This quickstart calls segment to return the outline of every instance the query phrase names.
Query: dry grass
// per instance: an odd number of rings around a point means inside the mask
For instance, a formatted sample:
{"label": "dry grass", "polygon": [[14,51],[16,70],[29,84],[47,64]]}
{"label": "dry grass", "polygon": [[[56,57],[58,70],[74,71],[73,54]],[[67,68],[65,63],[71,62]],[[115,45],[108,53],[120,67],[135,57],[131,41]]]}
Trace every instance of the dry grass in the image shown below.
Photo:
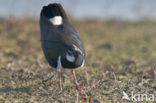
{"label": "dry grass", "polygon": [[[40,45],[40,33],[38,20],[29,19],[17,20],[19,19],[13,20],[12,19],[8,20],[1,18],[0,21],[0,103],[16,102],[21,103],[59,103],[80,102],[78,103],[88,102],[92,101],[96,103],[121,103],[122,92],[125,91],[128,95],[132,90],[136,93],[154,93],[156,96],[156,28],[156,22],[148,20],[144,20],[139,22],[134,22],[114,20],[100,21],[102,20],[84,20],[80,21],[76,20],[72,20],[74,25],[81,36],[84,42],[86,51],[86,56],[85,67],[89,76],[87,78],[86,75],[83,71],[83,68],[77,70],[77,77],[82,88],[86,88],[84,93],[89,97],[84,100],[81,96],[80,92],[78,92],[73,82],[73,79],[70,70],[63,70],[63,89],[64,90],[60,91],[56,72],[52,70],[45,60]],[[99,83],[97,82],[101,80],[99,84],[97,89],[92,89],[93,84]],[[103,73],[108,73],[104,79],[101,79]]]}

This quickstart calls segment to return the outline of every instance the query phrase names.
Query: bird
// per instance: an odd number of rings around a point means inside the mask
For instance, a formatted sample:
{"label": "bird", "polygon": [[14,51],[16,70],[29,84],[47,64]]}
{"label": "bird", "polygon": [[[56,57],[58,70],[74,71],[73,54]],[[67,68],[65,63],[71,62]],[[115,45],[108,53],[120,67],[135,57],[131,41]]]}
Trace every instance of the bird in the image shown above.
{"label": "bird", "polygon": [[60,87],[62,90],[61,73],[61,69],[68,69],[72,70],[72,74],[74,78],[74,81],[78,89],[78,84],[75,73],[75,69],[78,68],[82,67],[84,66],[85,58],[85,51],[83,43],[78,33],[74,27],[69,20],[64,9],[60,3],[51,3],[46,6],[43,6],[43,7],[40,14],[40,34],[41,46],[45,57],[47,61],[51,67],[58,71],[58,74],[60,83]]}

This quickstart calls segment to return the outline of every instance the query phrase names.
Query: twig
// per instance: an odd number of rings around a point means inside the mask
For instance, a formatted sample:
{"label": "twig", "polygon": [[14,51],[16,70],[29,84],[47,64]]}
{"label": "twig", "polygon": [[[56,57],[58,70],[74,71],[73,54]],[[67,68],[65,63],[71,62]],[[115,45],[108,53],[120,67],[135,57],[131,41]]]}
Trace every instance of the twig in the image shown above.
{"label": "twig", "polygon": [[96,85],[94,86],[93,87],[94,90],[98,89],[101,83],[105,78],[107,73],[103,73],[103,74],[102,78],[98,81]]}

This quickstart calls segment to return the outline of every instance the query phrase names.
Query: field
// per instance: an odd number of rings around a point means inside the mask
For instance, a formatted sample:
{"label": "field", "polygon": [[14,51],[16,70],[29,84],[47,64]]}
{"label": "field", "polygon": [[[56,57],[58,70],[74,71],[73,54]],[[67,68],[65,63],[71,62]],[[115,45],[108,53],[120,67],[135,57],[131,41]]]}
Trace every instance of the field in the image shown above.
{"label": "field", "polygon": [[[57,76],[57,72],[52,69],[51,68],[46,61],[41,48],[39,22],[40,21],[28,18],[22,19],[8,19],[0,18],[0,103],[87,103],[91,102],[98,103],[116,103],[125,102],[131,103],[132,101],[125,100],[121,100],[124,91],[130,96],[132,91],[137,94],[155,94],[156,97],[156,22],[149,20],[143,20],[135,22],[130,21],[112,20],[77,20],[73,19],[71,20],[81,37],[83,41],[85,46],[86,54],[85,67],[80,69],[76,70],[76,74],[80,85],[83,89],[83,93],[79,92],[76,88],[73,82],[73,78],[70,70],[63,70],[62,78],[63,82],[63,90],[61,91],[59,87],[59,82]],[[143,103],[149,103],[145,100],[140,102]],[[102,78],[103,74],[106,76]],[[96,89],[93,87],[97,85]],[[85,95],[87,97],[82,97]],[[86,69],[87,73],[85,71]]]}

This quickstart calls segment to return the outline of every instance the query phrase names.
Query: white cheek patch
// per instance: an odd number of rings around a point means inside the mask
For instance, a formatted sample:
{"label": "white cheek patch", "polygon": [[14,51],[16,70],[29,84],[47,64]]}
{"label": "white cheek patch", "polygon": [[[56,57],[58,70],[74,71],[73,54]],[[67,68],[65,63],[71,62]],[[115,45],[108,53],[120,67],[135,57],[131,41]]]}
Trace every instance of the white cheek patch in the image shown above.
{"label": "white cheek patch", "polygon": [[60,16],[56,16],[54,17],[49,19],[52,24],[55,25],[61,25],[62,23],[62,17]]}
{"label": "white cheek patch", "polygon": [[75,60],[75,59],[74,55],[72,55],[66,54],[66,59],[70,62],[74,62]]}
{"label": "white cheek patch", "polygon": [[82,55],[82,52],[79,48],[74,45],[73,45],[76,51],[79,51]]}

